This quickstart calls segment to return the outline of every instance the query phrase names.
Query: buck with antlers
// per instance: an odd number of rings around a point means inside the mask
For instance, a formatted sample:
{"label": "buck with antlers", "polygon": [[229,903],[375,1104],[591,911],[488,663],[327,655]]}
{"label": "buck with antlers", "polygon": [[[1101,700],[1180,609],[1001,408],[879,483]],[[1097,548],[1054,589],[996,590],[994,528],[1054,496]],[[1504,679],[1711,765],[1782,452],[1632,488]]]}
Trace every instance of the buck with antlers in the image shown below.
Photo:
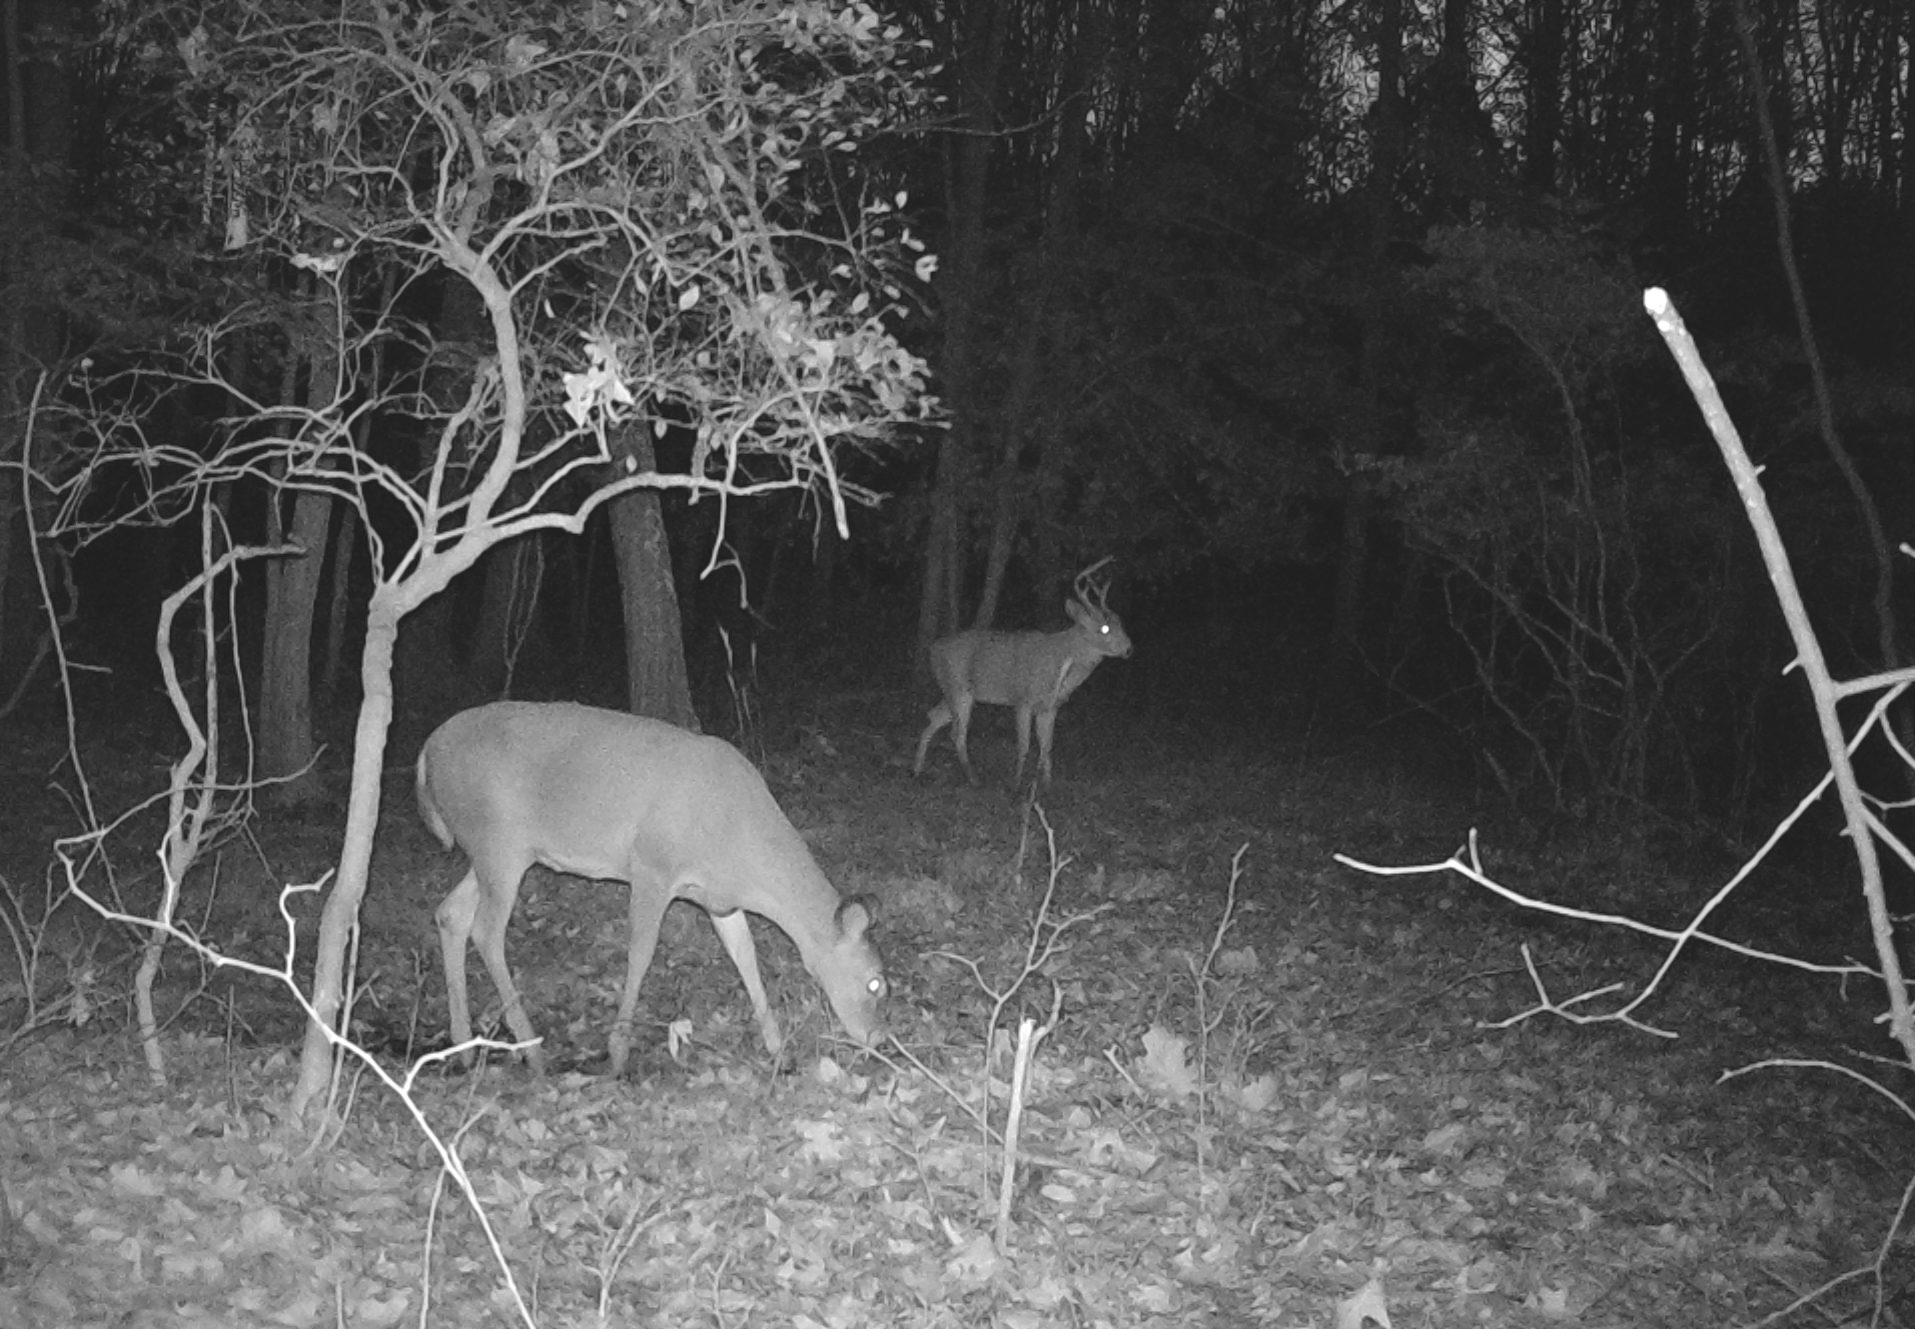
{"label": "buck with antlers", "polygon": [[975,703],[1011,707],[1014,712],[1017,744],[1016,781],[1021,783],[1033,720],[1038,735],[1040,780],[1047,784],[1052,776],[1052,742],[1057,710],[1107,657],[1129,657],[1132,645],[1117,615],[1106,607],[1108,581],[1097,575],[1111,560],[1108,556],[1076,575],[1073,597],[1065,607],[1073,625],[1059,632],[970,630],[937,640],[930,649],[931,667],[943,699],[930,709],[916,752],[912,773],[921,775],[929,747],[939,731],[949,724],[960,763],[972,784],[977,782],[967,751],[968,730]]}

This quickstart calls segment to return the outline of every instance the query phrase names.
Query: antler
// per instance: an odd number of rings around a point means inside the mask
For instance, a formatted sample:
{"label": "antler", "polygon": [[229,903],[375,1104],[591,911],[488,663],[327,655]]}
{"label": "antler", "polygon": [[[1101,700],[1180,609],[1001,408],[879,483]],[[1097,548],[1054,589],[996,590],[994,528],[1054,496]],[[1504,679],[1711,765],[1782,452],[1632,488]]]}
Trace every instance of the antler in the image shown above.
{"label": "antler", "polygon": [[1073,584],[1078,599],[1089,607],[1093,607],[1101,614],[1105,609],[1105,603],[1109,587],[1108,577],[1099,578],[1095,575],[1115,558],[1108,555],[1078,573]]}

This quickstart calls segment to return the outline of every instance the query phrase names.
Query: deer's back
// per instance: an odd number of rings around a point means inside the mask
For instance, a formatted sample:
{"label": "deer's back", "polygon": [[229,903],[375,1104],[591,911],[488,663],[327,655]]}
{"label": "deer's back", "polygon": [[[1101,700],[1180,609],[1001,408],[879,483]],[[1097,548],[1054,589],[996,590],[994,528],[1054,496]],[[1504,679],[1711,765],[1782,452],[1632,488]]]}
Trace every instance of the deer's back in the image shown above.
{"label": "deer's back", "polygon": [[459,713],[434,732],[420,753],[417,788],[422,815],[435,834],[473,856],[498,852],[585,877],[626,879],[636,867],[672,880],[690,877],[715,885],[745,870],[740,862],[790,853],[787,838],[797,838],[754,768],[733,746],[668,724],[630,714],[564,703],[501,702]]}

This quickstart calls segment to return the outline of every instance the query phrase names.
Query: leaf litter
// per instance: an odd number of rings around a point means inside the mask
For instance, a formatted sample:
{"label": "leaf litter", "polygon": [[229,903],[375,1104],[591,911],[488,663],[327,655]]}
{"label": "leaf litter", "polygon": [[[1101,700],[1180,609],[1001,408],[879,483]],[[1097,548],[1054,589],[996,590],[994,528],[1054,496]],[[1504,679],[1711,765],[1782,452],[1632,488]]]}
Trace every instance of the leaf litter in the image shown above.
{"label": "leaf litter", "polygon": [[[752,1054],[745,1022],[622,1084],[571,1072],[535,1082],[513,1067],[421,1081],[421,1103],[457,1146],[540,1325],[1003,1326],[1639,1325],[1748,1323],[1864,1255],[1884,1227],[1911,1152],[1862,1102],[1801,1079],[1712,1083],[1734,1056],[1695,1038],[1671,1050],[1624,1031],[1475,1027],[1521,1002],[1520,979],[1456,982],[1524,935],[1524,922],[1468,901],[1375,887],[1294,858],[1295,837],[1253,833],[1245,908],[1194,995],[1222,898],[1219,864],[1233,846],[1204,843],[1201,794],[1158,785],[1148,799],[1098,811],[1119,833],[1092,834],[1062,880],[1075,905],[1110,899],[1118,909],[1076,936],[1042,975],[1066,992],[1065,1019],[1029,1078],[1008,1246],[992,1242],[1007,1067],[983,1038],[987,1002],[962,967],[925,958],[940,950],[977,957],[988,974],[1014,966],[1034,892],[997,870],[1015,848],[978,839],[982,803],[900,799],[836,852],[871,856],[902,885],[886,921],[909,1060],[844,1056],[816,1038],[783,1075]],[[17,1045],[0,1073],[0,1166],[16,1217],[0,1274],[0,1326],[516,1324],[490,1248],[409,1121],[365,1081],[343,1102],[345,1129],[318,1151],[270,1114],[293,1073],[288,1053],[169,1033],[172,1089],[151,1089],[130,1045],[58,1031]],[[933,861],[883,864],[884,814],[920,823],[896,843]],[[767,962],[787,1000],[818,1004],[785,954]],[[576,957],[575,929],[553,918],[554,956]],[[539,939],[514,935],[522,970],[536,970]],[[937,859],[956,851],[966,880],[944,881]],[[596,1018],[543,1024],[593,1038]],[[1179,868],[1161,861],[1170,843],[1191,851]]]}

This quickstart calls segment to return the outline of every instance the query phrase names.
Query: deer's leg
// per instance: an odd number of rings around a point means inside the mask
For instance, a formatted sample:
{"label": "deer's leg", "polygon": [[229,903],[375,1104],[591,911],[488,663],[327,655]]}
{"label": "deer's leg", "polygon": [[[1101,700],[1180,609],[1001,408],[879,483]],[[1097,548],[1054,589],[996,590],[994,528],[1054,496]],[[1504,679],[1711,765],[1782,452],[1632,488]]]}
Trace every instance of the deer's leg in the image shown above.
{"label": "deer's leg", "polygon": [[478,905],[479,887],[475,873],[469,870],[436,910],[435,919],[440,937],[447,995],[451,1042],[456,1047],[472,1038],[466,970],[466,951]]}
{"label": "deer's leg", "polygon": [[759,970],[747,914],[742,909],[726,914],[710,914],[711,921],[724,947],[743,981],[759,1024],[762,1039],[768,1052],[775,1058],[782,1052],[783,1037],[777,1021],[771,1011]]}
{"label": "deer's leg", "polygon": [[[505,936],[521,881],[529,863],[517,857],[493,858],[482,854],[473,858],[471,870],[442,905],[438,916],[443,951],[447,962],[448,994],[454,1043],[471,1037],[464,970],[464,948],[467,937],[480,954],[502,1002],[504,1019],[516,1041],[531,1044],[537,1037],[527,1017],[505,955]],[[545,1072],[542,1050],[534,1045],[524,1052],[528,1063],[536,1075]]]}
{"label": "deer's leg", "polygon": [[[1022,774],[1028,754],[1033,716],[1033,709],[1027,706],[1018,706],[1013,714],[1016,731],[1016,756],[1014,785],[1022,787]],[[1040,756],[1047,765],[1048,759],[1048,744],[1042,741],[1042,719],[1039,717],[1040,735]]]}
{"label": "deer's leg", "polygon": [[953,738],[960,762],[969,782],[975,786],[977,779],[968,754],[968,732],[975,699],[967,692],[952,700],[951,705],[953,712]]}
{"label": "deer's leg", "polygon": [[673,896],[654,873],[640,871],[633,874],[630,889],[628,920],[628,967],[624,986],[609,1037],[610,1073],[614,1079],[623,1075],[630,1054],[632,1025],[640,986],[654,955],[662,918]]}
{"label": "deer's leg", "polygon": [[1052,779],[1052,748],[1054,727],[1057,713],[1053,707],[1037,711],[1035,719],[1039,748],[1039,759],[1040,781],[1047,786]]}
{"label": "deer's leg", "polygon": [[921,735],[913,765],[913,776],[921,775],[929,747],[938,732],[953,721],[953,712],[945,702],[940,702],[929,710],[928,717],[929,723]]}

